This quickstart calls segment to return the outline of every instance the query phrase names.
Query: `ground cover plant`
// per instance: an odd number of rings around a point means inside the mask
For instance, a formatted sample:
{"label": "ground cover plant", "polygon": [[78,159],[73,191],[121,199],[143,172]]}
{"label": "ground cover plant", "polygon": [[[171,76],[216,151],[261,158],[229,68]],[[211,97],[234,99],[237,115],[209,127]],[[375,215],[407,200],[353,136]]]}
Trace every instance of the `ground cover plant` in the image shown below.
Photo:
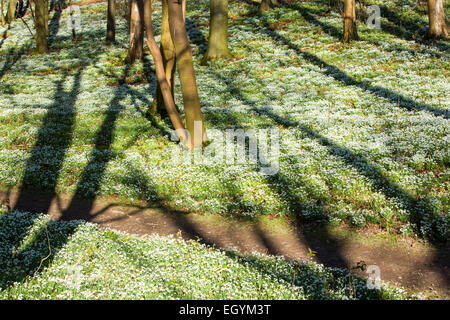
{"label": "ground cover plant", "polygon": [[[148,54],[131,65],[126,62],[129,32],[127,19],[117,16],[115,42],[105,45],[106,2],[71,2],[80,5],[81,28],[73,42],[68,11],[50,11],[48,55],[36,54],[34,41],[26,24],[32,25],[30,14],[0,29],[0,189],[19,193],[18,206],[27,201],[25,189],[52,195],[65,194],[86,199],[109,195],[188,212],[251,220],[263,216],[287,218],[298,225],[350,226],[356,230],[371,228],[399,236],[417,237],[439,245],[448,241],[450,235],[449,190],[449,169],[450,41],[427,41],[426,5],[411,0],[363,1],[357,7],[359,40],[343,45],[341,5],[330,1],[291,1],[260,14],[254,1],[229,1],[228,44],[232,57],[204,62],[209,30],[209,0],[187,1],[186,27],[191,45],[201,109],[209,141],[204,150],[187,151],[176,144],[170,119],[154,113],[151,108],[157,85],[153,60]],[[347,271],[330,269],[308,262],[293,264],[280,258],[260,256],[244,257],[235,252],[217,251],[195,242],[159,237],[144,239],[101,229],[84,222],[48,222],[48,217],[14,211],[0,215],[0,229],[9,230],[17,223],[17,231],[1,231],[0,298],[144,298],[379,299],[410,297],[398,287],[374,292],[363,288],[363,279],[353,288]],[[238,153],[234,162],[216,156],[224,146],[221,137],[229,129],[278,133],[280,150],[275,155],[266,150],[265,158],[277,168],[273,175],[264,174],[260,164]],[[381,29],[374,29],[364,24],[369,4],[381,8]],[[161,41],[161,4],[156,1],[152,17],[156,41]],[[185,121],[181,86],[177,75],[174,99]],[[47,255],[46,224],[55,250],[36,273],[41,260]],[[81,287],[72,288],[73,272],[82,275]],[[198,262],[185,269],[185,254]],[[126,277],[133,279],[122,293],[119,288]],[[130,278],[135,271],[148,274],[140,279]],[[69,259],[79,270],[67,270]],[[85,212],[89,213],[93,201],[86,201]],[[199,268],[199,278],[191,278],[195,268]],[[209,278],[205,268],[218,271]],[[167,268],[167,279],[158,273]],[[98,247],[82,246],[90,241]],[[133,285],[144,288],[133,293]],[[202,267],[200,260],[212,262]],[[123,252],[116,259],[112,252]],[[203,281],[208,285],[190,286]]]}
{"label": "ground cover plant", "polygon": [[[307,261],[288,262],[282,257],[259,255],[243,256],[234,251],[222,251],[203,245],[196,241],[186,241],[172,237],[153,236],[145,238],[100,228],[94,224],[79,220],[65,221],[49,221],[48,216],[19,212],[1,212],[0,217],[0,238],[2,245],[0,252],[0,299],[301,299],[397,299],[418,298],[404,290],[380,282],[380,289],[367,289],[366,280],[352,275],[345,269],[326,268],[322,265]],[[49,242],[54,250],[49,254]]]}

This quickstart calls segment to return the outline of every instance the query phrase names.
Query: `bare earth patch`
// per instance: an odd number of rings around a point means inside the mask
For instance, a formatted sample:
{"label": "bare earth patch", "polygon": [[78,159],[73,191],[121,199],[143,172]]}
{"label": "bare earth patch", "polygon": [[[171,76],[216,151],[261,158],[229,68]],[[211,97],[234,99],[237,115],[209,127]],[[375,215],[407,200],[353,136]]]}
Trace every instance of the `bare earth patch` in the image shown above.
{"label": "bare earth patch", "polygon": [[[283,218],[261,218],[256,221],[239,221],[211,215],[206,216],[176,210],[156,204],[154,206],[141,203],[131,203],[125,200],[111,197],[95,199],[75,199],[65,195],[55,196],[25,191],[26,195],[13,191],[1,191],[0,198],[2,203],[12,209],[48,214],[55,220],[64,220],[81,219],[99,224],[101,226],[140,235],[158,234],[164,236],[172,234],[187,239],[200,239],[204,243],[222,249],[236,248],[243,253],[258,252],[275,255],[281,255],[288,259],[309,259],[327,266],[352,268],[362,261],[367,265],[377,265],[381,271],[381,279],[414,291],[419,291],[429,298],[450,299],[450,249],[448,245],[438,247],[410,238],[402,238],[396,237],[395,241],[379,231],[364,230],[357,232],[344,227],[322,228],[315,226],[295,225]],[[309,249],[316,251],[315,255],[311,255]],[[354,272],[364,275],[362,271],[358,270]]]}

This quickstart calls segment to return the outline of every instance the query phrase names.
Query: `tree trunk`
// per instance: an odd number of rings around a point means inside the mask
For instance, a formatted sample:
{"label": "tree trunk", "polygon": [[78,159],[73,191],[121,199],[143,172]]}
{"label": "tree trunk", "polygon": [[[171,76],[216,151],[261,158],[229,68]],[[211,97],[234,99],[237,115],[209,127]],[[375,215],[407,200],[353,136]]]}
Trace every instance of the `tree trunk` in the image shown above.
{"label": "tree trunk", "polygon": [[344,27],[343,25],[344,32],[342,41],[345,43],[349,43],[353,40],[357,40],[358,38],[356,22],[356,5],[355,0],[344,0]]}
{"label": "tree trunk", "polygon": [[49,15],[48,11],[49,5],[49,0],[44,0],[45,13],[44,14],[45,28],[46,36],[49,37],[49,27],[48,29],[49,23]]}
{"label": "tree trunk", "polygon": [[210,27],[209,32],[208,47],[205,55],[202,61],[204,63],[208,60],[232,56],[228,48],[227,34],[228,32],[228,0],[210,0]]}
{"label": "tree trunk", "polygon": [[[165,75],[171,91],[172,96],[174,97],[175,71],[176,69],[176,63],[175,50],[171,35],[170,33],[169,24],[168,5],[167,0],[162,0],[162,15],[161,38],[161,44],[162,60],[165,72]],[[162,115],[164,115],[166,108],[162,94],[161,89],[159,81],[157,85],[156,93],[151,109],[154,113],[158,112]]]}
{"label": "tree trunk", "polygon": [[130,26],[129,47],[127,61],[132,64],[136,60],[142,60],[143,56],[143,24],[140,17],[143,16],[143,0],[131,0],[130,9]]}
{"label": "tree trunk", "polygon": [[18,0],[10,0],[8,6],[8,8],[6,18],[6,23],[10,24],[11,22],[15,20],[16,8],[16,7]]}
{"label": "tree trunk", "polygon": [[259,8],[259,12],[262,13],[271,9],[272,7],[272,1],[270,0],[262,0]]}
{"label": "tree trunk", "polygon": [[198,94],[192,56],[192,50],[189,43],[184,21],[184,17],[182,3],[177,0],[168,0],[169,22],[170,32],[174,43],[178,70],[182,91],[184,105],[184,109],[186,117],[186,126],[190,136],[190,143],[189,147],[192,149],[202,147],[202,143],[206,141],[206,132],[204,127]]}
{"label": "tree trunk", "polygon": [[441,38],[449,38],[450,31],[446,23],[446,21],[443,4],[443,0],[428,0],[428,9],[429,23],[428,38],[435,40]]}
{"label": "tree trunk", "polygon": [[108,0],[107,15],[107,27],[106,42],[109,44],[115,42],[115,26],[116,6],[116,0]]}
{"label": "tree trunk", "polygon": [[4,0],[1,0],[1,23],[2,27],[4,27],[6,23],[4,13]]}
{"label": "tree trunk", "polygon": [[162,55],[154,38],[152,26],[152,19],[151,0],[144,0],[143,7],[144,14],[142,16],[147,34],[146,40],[149,48],[154,59],[157,78],[161,89],[161,94],[165,104],[167,112],[170,118],[178,136],[182,144],[188,144],[185,129],[178,112],[175,106],[174,99],[169,86],[169,82],[167,81],[164,68]]}
{"label": "tree trunk", "polygon": [[36,44],[36,48],[38,53],[47,53],[48,49],[46,25],[46,15],[48,15],[48,2],[45,0],[35,0],[35,28],[36,32],[35,36]]}

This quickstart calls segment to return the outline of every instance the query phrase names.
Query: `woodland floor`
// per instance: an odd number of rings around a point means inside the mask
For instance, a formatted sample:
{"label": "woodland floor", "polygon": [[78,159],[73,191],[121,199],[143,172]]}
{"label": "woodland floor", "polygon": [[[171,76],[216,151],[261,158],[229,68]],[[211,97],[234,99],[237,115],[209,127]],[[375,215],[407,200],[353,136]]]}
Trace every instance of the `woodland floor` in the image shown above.
{"label": "woodland floor", "polygon": [[[263,176],[258,165],[248,162],[236,165],[201,154],[202,164],[172,161],[185,155],[170,138],[171,122],[145,113],[152,101],[156,85],[151,56],[131,66],[125,64],[128,37],[125,19],[117,19],[117,43],[105,46],[106,4],[98,1],[81,2],[81,30],[77,43],[72,43],[70,30],[66,28],[67,12],[52,11],[50,26],[50,55],[35,55],[30,30],[19,20],[0,30],[0,184],[3,204],[12,210],[49,214],[56,220],[82,219],[134,234],[179,235],[224,249],[234,247],[243,252],[257,251],[293,259],[310,259],[325,265],[351,268],[360,261],[380,266],[382,279],[425,294],[429,297],[450,298],[450,264],[449,165],[450,45],[449,41],[425,42],[426,10],[414,1],[368,1],[382,7],[382,29],[377,31],[358,23],[361,40],[348,45],[340,43],[342,20],[337,7],[330,7],[330,1],[303,1],[259,15],[254,1],[230,1],[229,46],[234,55],[231,60],[217,60],[204,67],[200,61],[206,49],[209,23],[208,0],[188,1],[187,27],[193,50],[197,81],[205,124],[212,141],[209,148],[223,149],[215,135],[231,128],[280,130],[279,172],[272,176]],[[154,16],[156,39],[159,40],[160,7],[156,2]],[[183,113],[180,86],[177,81],[175,98]],[[316,251],[315,257],[308,255],[310,249]]]}
{"label": "woodland floor", "polygon": [[[356,266],[358,262],[363,261],[368,265],[377,265],[381,271],[381,279],[414,292],[420,292],[424,297],[432,299],[450,299],[450,245],[433,247],[422,241],[406,237],[398,238],[376,229],[359,231],[336,227],[326,230],[313,225],[296,225],[282,218],[264,219],[257,221],[238,221],[210,215],[204,216],[165,207],[149,206],[144,203],[131,203],[119,198],[99,198],[94,200],[74,199],[69,195],[62,195],[52,198],[47,195],[33,192],[26,192],[27,200],[17,207],[16,202],[19,195],[15,192],[0,192],[0,199],[3,205],[8,205],[25,212],[43,212],[50,215],[53,220],[67,220],[80,219],[95,223],[101,226],[137,235],[148,235],[157,234],[163,236],[173,235],[188,240],[197,240],[209,246],[225,250],[233,249],[244,254],[260,253],[284,257],[289,260],[309,260],[322,264],[327,267],[340,267],[350,269]],[[353,270],[357,274],[368,276],[363,271]],[[315,256],[309,256],[309,249],[316,251]]]}

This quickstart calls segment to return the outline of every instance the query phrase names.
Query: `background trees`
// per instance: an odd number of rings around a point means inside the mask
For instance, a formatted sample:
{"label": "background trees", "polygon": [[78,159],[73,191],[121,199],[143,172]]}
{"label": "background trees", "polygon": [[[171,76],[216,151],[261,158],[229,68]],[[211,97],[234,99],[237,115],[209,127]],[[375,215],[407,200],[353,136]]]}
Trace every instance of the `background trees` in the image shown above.
{"label": "background trees", "polygon": [[[161,36],[161,40],[160,49],[162,56],[162,61],[165,74],[172,96],[174,96],[174,86],[175,80],[176,62],[175,49],[170,33],[169,24],[169,20],[168,5],[167,1],[162,1],[162,15]],[[158,81],[155,97],[151,109],[151,113],[157,112],[161,114],[165,113],[166,109],[159,82]]]}
{"label": "background trees", "polygon": [[6,23],[8,23],[8,24],[15,20],[16,7],[18,0],[10,0],[8,6],[8,8],[6,16]]}
{"label": "background trees", "polygon": [[343,31],[343,37],[342,41],[345,43],[349,43],[352,40],[357,40],[358,38],[356,23],[356,1],[354,0],[344,0],[344,8]]}
{"label": "background trees", "polygon": [[189,43],[184,21],[185,15],[182,2],[171,0],[163,0],[168,2],[169,24],[170,33],[174,45],[176,57],[176,62],[178,69],[182,91],[184,107],[184,111],[186,116],[186,126],[190,136],[189,146],[191,149],[201,147],[203,142],[206,142],[206,132],[204,127],[195,75],[192,57],[192,50]]}
{"label": "background trees", "polygon": [[116,7],[116,1],[114,0],[108,0],[107,15],[107,30],[106,39],[107,43],[113,43],[115,40],[115,27]]}
{"label": "background trees", "polygon": [[227,31],[228,33],[228,0],[210,0],[210,23],[208,45],[206,53],[203,59],[203,63],[208,60],[226,57],[229,57],[231,54],[228,48]]}
{"label": "background trees", "polygon": [[443,4],[443,0],[428,0],[428,10],[429,24],[428,37],[432,39],[447,38],[449,37],[449,29],[446,23],[446,19]]}
{"label": "background trees", "polygon": [[4,15],[4,0],[1,0],[0,7],[1,5],[1,14],[0,12],[1,16],[1,25],[4,26],[5,26],[6,23]]}
{"label": "background trees", "polygon": [[278,0],[262,0],[259,8],[259,12],[261,13],[265,11],[269,10],[275,6],[280,4],[279,3]]}
{"label": "background trees", "polygon": [[39,53],[48,53],[48,45],[47,41],[48,31],[48,0],[35,0],[35,28],[36,32],[35,36],[36,44],[36,51]]}
{"label": "background trees", "polygon": [[131,0],[130,9],[129,39],[129,45],[127,61],[132,64],[136,60],[142,60],[143,54],[144,23],[141,20],[141,15],[143,11],[143,4],[142,0]]}

